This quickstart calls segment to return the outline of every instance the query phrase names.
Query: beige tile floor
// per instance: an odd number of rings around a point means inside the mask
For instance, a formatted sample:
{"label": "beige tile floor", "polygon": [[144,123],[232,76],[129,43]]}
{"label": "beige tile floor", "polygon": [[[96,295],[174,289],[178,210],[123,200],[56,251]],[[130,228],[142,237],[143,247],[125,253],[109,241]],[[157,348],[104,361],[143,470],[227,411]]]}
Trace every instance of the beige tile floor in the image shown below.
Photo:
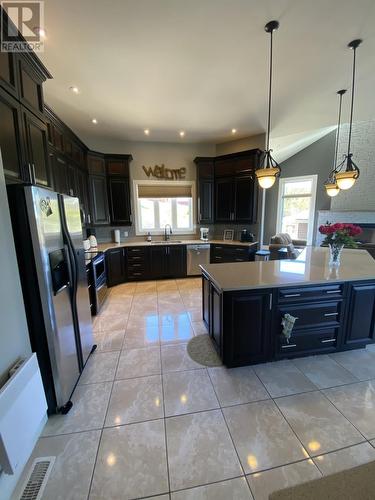
{"label": "beige tile floor", "polygon": [[98,349],[89,360],[72,398],[74,405],[69,415],[50,417],[30,461],[39,456],[56,456],[56,461],[43,496],[47,500],[81,500],[92,499],[119,500],[147,498],[158,500],[266,500],[271,492],[375,459],[375,350],[373,346],[363,350],[265,364],[228,370],[224,367],[207,368],[191,360],[186,350],[186,344],[192,337],[206,332],[201,316],[200,278],[119,285],[112,289],[100,316],[94,320],[94,333]]}

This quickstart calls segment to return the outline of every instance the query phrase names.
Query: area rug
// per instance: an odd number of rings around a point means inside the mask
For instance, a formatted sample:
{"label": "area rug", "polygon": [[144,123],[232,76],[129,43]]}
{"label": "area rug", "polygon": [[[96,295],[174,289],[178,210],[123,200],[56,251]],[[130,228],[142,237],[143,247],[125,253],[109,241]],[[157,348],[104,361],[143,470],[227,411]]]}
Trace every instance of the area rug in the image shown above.
{"label": "area rug", "polygon": [[223,365],[214,347],[210,338],[208,334],[203,334],[194,337],[190,340],[187,346],[187,351],[191,359],[200,364],[206,366],[213,367]]}

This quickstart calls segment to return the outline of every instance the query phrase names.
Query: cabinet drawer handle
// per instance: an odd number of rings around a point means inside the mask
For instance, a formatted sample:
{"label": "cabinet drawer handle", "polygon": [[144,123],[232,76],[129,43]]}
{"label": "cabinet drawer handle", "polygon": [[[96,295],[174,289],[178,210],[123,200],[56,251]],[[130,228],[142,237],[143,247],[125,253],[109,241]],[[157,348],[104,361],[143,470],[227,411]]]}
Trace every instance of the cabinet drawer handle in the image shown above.
{"label": "cabinet drawer handle", "polygon": [[327,294],[331,294],[340,293],[340,290],[327,290],[326,292]]}
{"label": "cabinet drawer handle", "polygon": [[334,338],[332,339],[327,339],[321,340],[321,343],[329,343],[334,342],[337,340]]}
{"label": "cabinet drawer handle", "polygon": [[338,314],[338,312],[333,312],[335,313],[325,313],[324,316],[326,317],[337,316]]}
{"label": "cabinet drawer handle", "polygon": [[289,344],[287,345],[282,345],[281,348],[284,349],[297,347],[297,345],[295,344]]}
{"label": "cabinet drawer handle", "polygon": [[141,273],[134,272],[133,274],[132,272],[133,276],[140,276],[143,274]]}
{"label": "cabinet drawer handle", "polygon": [[299,297],[302,295],[299,293],[295,294],[287,294],[283,297],[288,298],[295,297]]}
{"label": "cabinet drawer handle", "polygon": [[215,256],[215,259],[222,259],[222,257],[220,256]]}
{"label": "cabinet drawer handle", "polygon": [[236,258],[235,260],[239,262],[243,262],[244,260],[245,259]]}

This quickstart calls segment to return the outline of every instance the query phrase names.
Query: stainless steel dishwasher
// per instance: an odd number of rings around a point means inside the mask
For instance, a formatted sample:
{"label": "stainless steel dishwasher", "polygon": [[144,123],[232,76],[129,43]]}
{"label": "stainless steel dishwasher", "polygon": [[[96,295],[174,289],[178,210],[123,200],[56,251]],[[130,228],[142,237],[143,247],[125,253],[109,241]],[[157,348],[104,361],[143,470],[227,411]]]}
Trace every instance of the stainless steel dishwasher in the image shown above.
{"label": "stainless steel dishwasher", "polygon": [[201,264],[210,264],[210,244],[196,244],[192,245],[187,245],[187,276],[197,275],[201,275],[201,270],[199,266]]}

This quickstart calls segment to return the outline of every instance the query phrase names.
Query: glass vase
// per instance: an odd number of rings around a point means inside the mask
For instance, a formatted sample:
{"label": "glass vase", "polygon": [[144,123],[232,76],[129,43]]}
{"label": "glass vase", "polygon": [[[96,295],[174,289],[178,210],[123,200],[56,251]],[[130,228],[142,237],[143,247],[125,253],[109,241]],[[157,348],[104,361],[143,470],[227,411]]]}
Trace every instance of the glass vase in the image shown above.
{"label": "glass vase", "polygon": [[339,267],[340,263],[341,254],[344,247],[344,244],[331,243],[329,246],[330,254],[329,267],[335,268]]}

